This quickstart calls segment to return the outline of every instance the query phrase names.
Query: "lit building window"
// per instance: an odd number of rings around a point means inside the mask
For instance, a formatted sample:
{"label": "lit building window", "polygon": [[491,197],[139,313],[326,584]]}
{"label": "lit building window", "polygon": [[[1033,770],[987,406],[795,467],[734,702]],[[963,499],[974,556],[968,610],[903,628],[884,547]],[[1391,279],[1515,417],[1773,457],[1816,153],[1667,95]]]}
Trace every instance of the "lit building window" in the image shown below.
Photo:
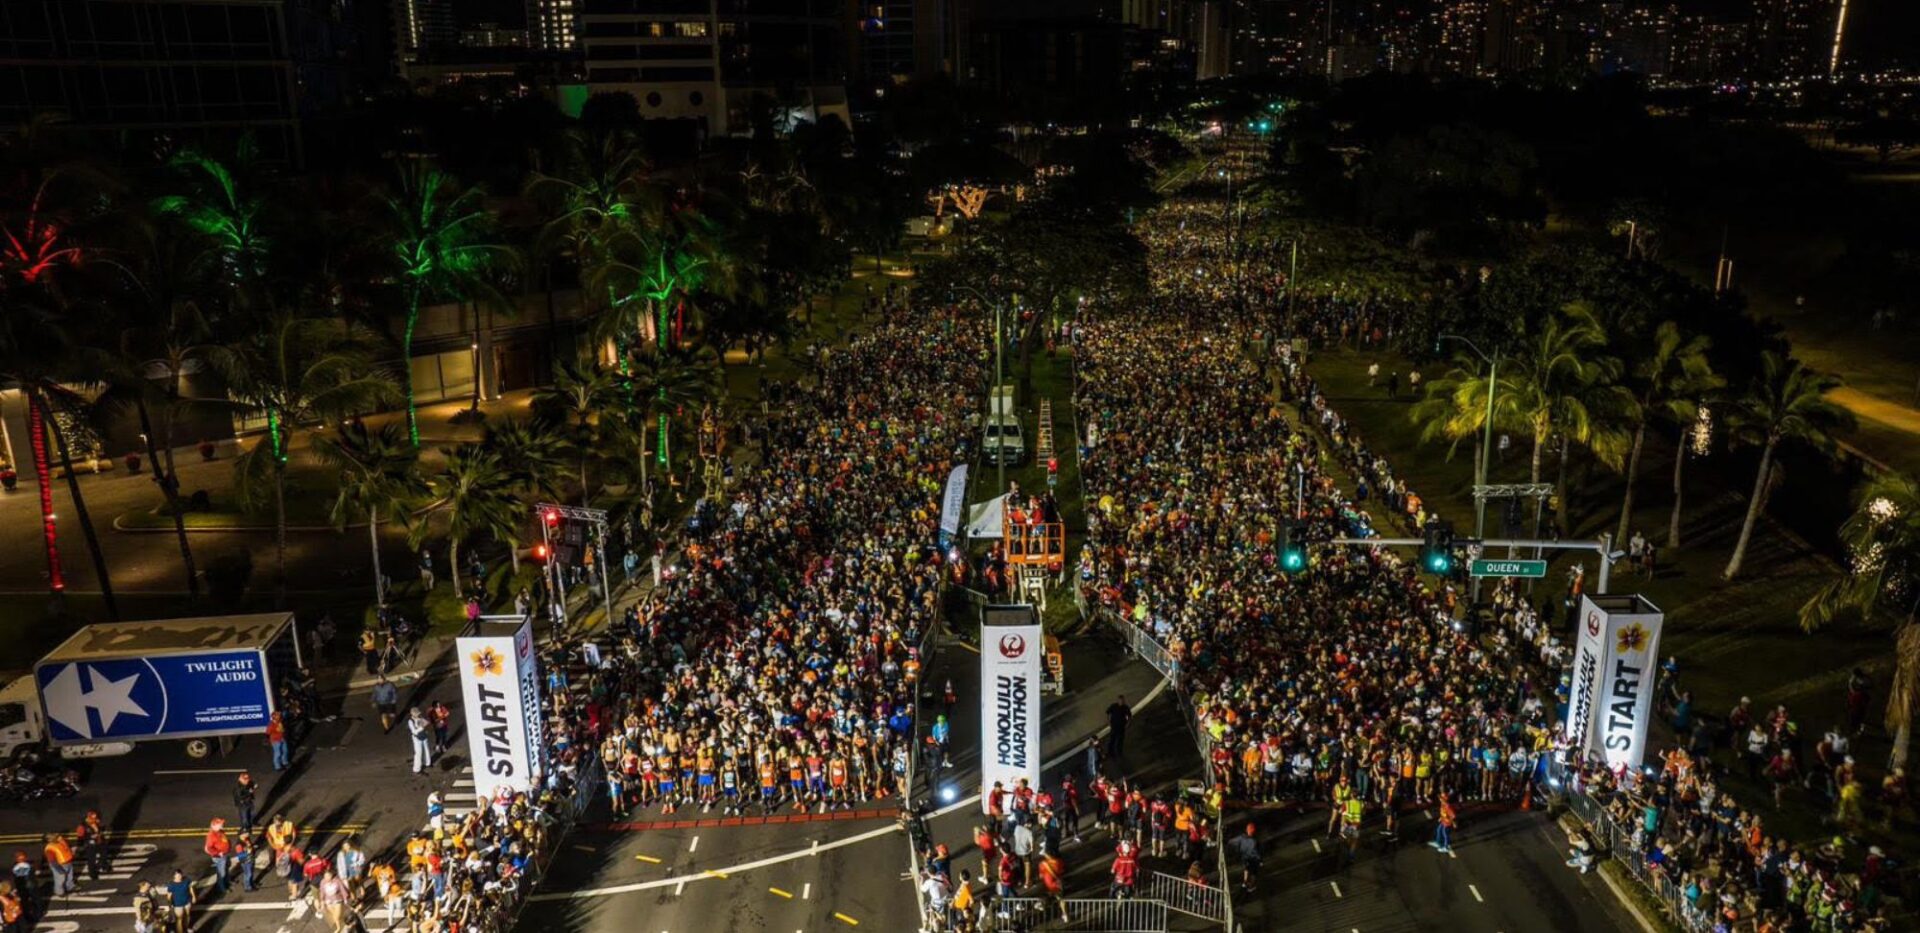
{"label": "lit building window", "polygon": [[708,36],[708,23],[701,21],[681,21],[674,23],[675,36],[686,38],[703,38]]}

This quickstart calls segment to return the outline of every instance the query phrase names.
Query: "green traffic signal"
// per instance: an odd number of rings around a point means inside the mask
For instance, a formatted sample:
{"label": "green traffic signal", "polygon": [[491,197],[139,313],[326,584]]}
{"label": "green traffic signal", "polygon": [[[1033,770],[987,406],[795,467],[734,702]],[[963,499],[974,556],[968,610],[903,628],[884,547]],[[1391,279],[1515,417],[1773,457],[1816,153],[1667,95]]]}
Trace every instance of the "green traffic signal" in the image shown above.
{"label": "green traffic signal", "polygon": [[1281,566],[1284,571],[1290,573],[1296,573],[1306,569],[1307,559],[1303,550],[1299,548],[1288,548],[1281,554]]}

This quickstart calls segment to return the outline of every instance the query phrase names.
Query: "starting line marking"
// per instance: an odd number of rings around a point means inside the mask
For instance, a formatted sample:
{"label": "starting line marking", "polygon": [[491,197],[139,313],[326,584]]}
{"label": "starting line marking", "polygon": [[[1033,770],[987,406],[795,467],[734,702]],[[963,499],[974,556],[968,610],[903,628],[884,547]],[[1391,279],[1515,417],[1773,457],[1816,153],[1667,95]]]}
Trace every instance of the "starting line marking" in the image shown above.
{"label": "starting line marking", "polygon": [[[667,879],[565,891],[548,892],[531,895],[527,900],[534,902],[580,900],[647,891],[675,884],[677,895],[683,890],[687,879]],[[817,846],[820,851],[832,850],[865,842],[902,831],[898,825],[887,825]],[[780,864],[809,856],[809,850],[796,850],[726,867],[729,872],[743,872]],[[979,805],[980,794],[974,793],[932,812],[930,818],[936,818]],[[1044,762],[1042,768],[1054,768],[1083,754],[1084,743],[1076,743],[1074,747]],[[1168,681],[1161,679],[1132,707],[1136,712],[1146,707],[1166,689]],[[112,913],[131,914],[131,907],[116,908]],[[1103,728],[1095,733],[1096,737],[1110,731]],[[222,905],[213,905],[214,910]]]}

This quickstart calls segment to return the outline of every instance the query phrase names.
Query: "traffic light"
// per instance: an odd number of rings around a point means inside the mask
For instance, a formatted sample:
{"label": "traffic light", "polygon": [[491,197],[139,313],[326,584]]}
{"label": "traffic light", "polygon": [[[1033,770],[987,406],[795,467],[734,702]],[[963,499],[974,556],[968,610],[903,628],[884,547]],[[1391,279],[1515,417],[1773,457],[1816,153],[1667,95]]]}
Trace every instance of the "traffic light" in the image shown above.
{"label": "traffic light", "polygon": [[544,510],[543,519],[546,525],[550,527],[554,527],[558,525],[560,521],[560,515],[557,510],[552,509]]}
{"label": "traffic light", "polygon": [[531,549],[531,555],[533,560],[537,563],[544,564],[548,561],[550,554],[550,548],[544,543],[535,543]]}
{"label": "traffic light", "polygon": [[1438,520],[1428,522],[1423,531],[1423,543],[1421,553],[1421,563],[1424,570],[1430,573],[1441,575],[1449,573],[1453,566],[1453,530],[1450,523]]}
{"label": "traffic light", "polygon": [[1049,487],[1057,486],[1059,464],[1057,456],[1050,456],[1047,460],[1046,466],[1047,472],[1047,482]]}
{"label": "traffic light", "polygon": [[1278,561],[1283,572],[1291,574],[1303,571],[1307,568],[1308,562],[1305,545],[1305,527],[1296,521],[1283,521],[1279,528]]}

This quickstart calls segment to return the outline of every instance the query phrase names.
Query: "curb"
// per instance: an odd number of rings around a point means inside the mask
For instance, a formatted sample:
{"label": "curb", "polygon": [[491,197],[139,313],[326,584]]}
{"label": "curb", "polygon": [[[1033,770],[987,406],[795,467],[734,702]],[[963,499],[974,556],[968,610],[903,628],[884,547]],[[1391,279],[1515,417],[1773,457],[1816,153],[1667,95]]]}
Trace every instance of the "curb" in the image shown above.
{"label": "curb", "polygon": [[[221,533],[275,533],[276,529],[272,524],[259,525],[233,525],[188,527],[184,530],[188,534]],[[115,532],[130,534],[176,534],[177,530],[171,527],[155,528],[138,528],[126,527],[123,523],[125,514],[114,517],[111,527]],[[332,526],[319,526],[289,525],[286,530],[290,533],[340,533],[347,529],[338,529]],[[365,523],[352,523],[345,527],[349,529],[366,527]]]}

